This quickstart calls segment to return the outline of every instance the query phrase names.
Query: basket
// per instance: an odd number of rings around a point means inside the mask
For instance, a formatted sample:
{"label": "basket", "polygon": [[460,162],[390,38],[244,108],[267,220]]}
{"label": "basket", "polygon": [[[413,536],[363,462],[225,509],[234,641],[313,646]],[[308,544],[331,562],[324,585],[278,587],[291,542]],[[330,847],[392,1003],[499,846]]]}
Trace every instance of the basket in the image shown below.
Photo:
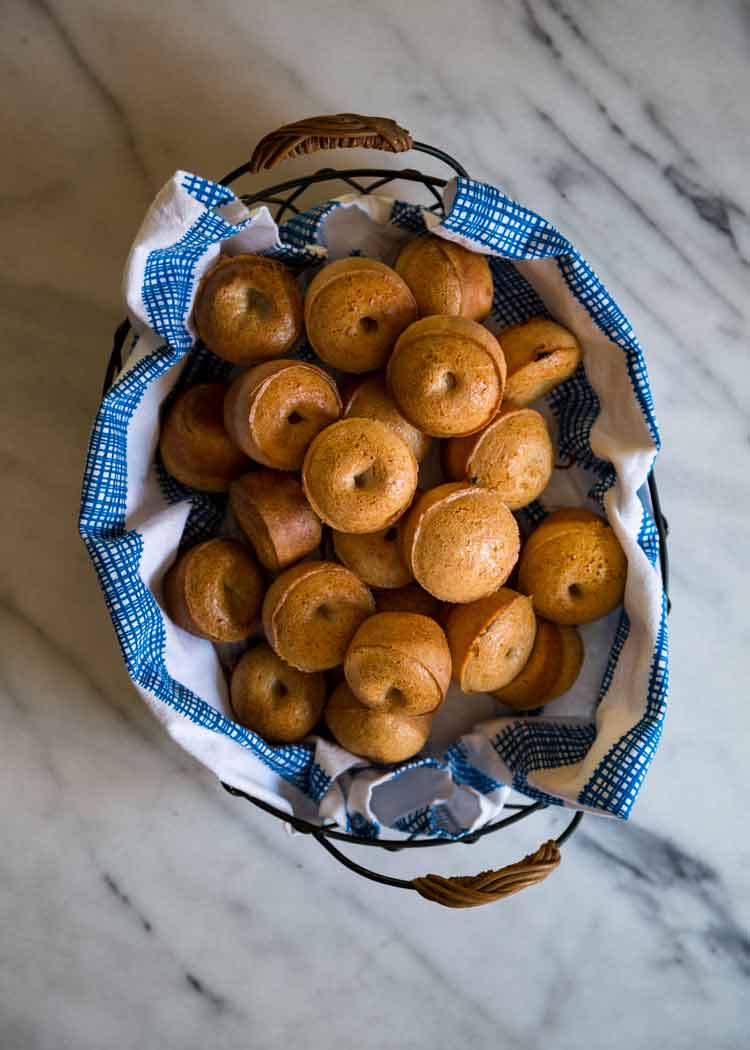
{"label": "basket", "polygon": [[[449,845],[457,842],[469,844],[530,817],[548,805],[543,801],[505,805],[514,812],[457,839],[431,838],[388,839],[367,837],[306,821],[225,783],[224,788],[231,794],[244,799],[303,834],[311,835],[328,853],[355,874],[381,884],[406,889],[448,907],[470,907],[498,900],[544,880],[560,862],[560,847],[572,837],[584,814],[577,810],[561,834],[518,863],[473,876],[447,877],[432,875],[407,880],[374,871],[351,860],[336,844],[360,845],[392,852]],[[328,149],[365,148],[400,153],[412,149],[440,160],[459,176],[469,177],[463,166],[443,150],[412,140],[409,133],[390,119],[344,114],[312,118],[285,126],[266,136],[257,146],[250,160],[226,175],[220,183],[227,187],[245,174],[270,170],[286,159]],[[356,193],[368,195],[397,180],[418,184],[432,196],[428,209],[439,215],[445,214],[440,191],[448,181],[412,168],[394,169],[364,167],[347,169],[326,168],[239,197],[248,206],[264,204],[273,210],[277,223],[288,213],[298,214],[300,199],[310,187],[335,181],[343,183]],[[659,540],[659,559],[665,595],[668,589],[667,521],[662,513],[653,469],[647,478],[651,509]],[[116,330],[102,390],[106,394],[122,366],[122,351],[131,326],[126,319]]]}

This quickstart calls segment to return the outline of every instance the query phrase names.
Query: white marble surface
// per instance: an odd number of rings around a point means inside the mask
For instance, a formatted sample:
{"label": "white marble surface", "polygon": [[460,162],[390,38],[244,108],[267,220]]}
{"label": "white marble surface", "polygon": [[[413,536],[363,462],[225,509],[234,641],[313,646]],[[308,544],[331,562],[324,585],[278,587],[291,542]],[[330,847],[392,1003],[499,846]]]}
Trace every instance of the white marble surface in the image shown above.
{"label": "white marble surface", "polygon": [[[748,379],[748,12],[742,3],[551,0],[450,3],[440,0],[299,3],[53,0],[7,0],[0,13],[3,163],[0,167],[1,466],[5,492],[0,509],[0,1045],[3,1049],[326,1047],[681,1048],[695,1044],[721,1050],[747,1045],[750,965],[747,820],[747,689],[740,661],[747,647]],[[149,199],[177,166],[216,176],[239,162],[265,130],[299,116],[343,109],[392,114],[421,138],[455,151],[473,174],[501,184],[568,232],[626,308],[647,350],[665,446],[658,475],[671,526],[673,690],[664,743],[628,827],[589,818],[546,886],[476,912],[447,913],[403,893],[356,880],[315,847],[225,793],[167,738],[131,690],[75,525],[84,448],[113,328],[122,316],[118,280],[128,244]],[[553,814],[474,846],[449,848],[428,862],[448,874],[496,866],[534,848],[562,818]],[[425,870],[426,857],[366,856],[400,875]]]}

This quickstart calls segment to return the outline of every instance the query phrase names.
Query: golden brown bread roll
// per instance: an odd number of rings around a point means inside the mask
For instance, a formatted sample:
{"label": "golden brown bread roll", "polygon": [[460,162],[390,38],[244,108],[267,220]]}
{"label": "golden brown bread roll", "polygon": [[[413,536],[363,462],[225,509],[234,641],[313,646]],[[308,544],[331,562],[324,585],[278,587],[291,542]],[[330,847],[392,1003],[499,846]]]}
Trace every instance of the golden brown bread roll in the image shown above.
{"label": "golden brown bread roll", "polygon": [[543,417],[533,409],[520,408],[505,401],[500,413],[485,429],[473,435],[451,439],[443,445],[443,464],[446,475],[455,480],[464,480],[495,490],[511,510],[520,509],[539,497],[549,482],[554,466],[554,451],[547,426]]}
{"label": "golden brown bread roll", "polygon": [[263,601],[262,618],[267,640],[277,654],[295,668],[305,671],[322,671],[343,663],[347,647],[360,624],[375,611],[374,601],[368,588],[348,569],[335,563],[322,561],[301,562],[282,573],[271,585]]}
{"label": "golden brown bread roll", "polygon": [[336,741],[344,748],[354,754],[382,764],[402,762],[414,756],[425,744],[428,738],[432,721],[432,714],[410,716],[400,711],[387,711],[366,707],[355,697],[346,682],[340,684],[329,699],[325,712],[325,720]]}
{"label": "golden brown bread roll", "polygon": [[505,356],[508,371],[505,395],[507,399],[520,406],[524,406],[542,397],[574,373],[582,359],[582,350],[575,336],[562,326],[544,317],[536,317],[522,324],[515,325],[502,332],[499,337]]}
{"label": "golden brown bread roll", "polygon": [[578,527],[578,523],[588,524],[600,520],[599,516],[586,508],[576,507],[566,507],[547,515],[543,522],[545,528],[540,534],[537,526],[526,539],[524,545],[524,552],[529,553],[558,533],[563,534]]}
{"label": "golden brown bread roll", "polygon": [[362,534],[333,531],[333,543],[336,554],[340,561],[364,582],[373,587],[386,588],[397,588],[408,584],[412,579],[412,575],[403,560],[399,543],[397,526],[394,525],[374,533]]}
{"label": "golden brown bread roll", "polygon": [[312,507],[322,520],[338,531],[353,533],[371,533],[386,528],[398,520],[410,503],[416,489],[418,465],[410,449],[391,427],[379,421],[369,419],[351,418],[337,422],[321,432],[312,442],[305,457],[302,473],[303,488]]}
{"label": "golden brown bread roll", "polygon": [[395,271],[381,262],[370,258],[352,257],[338,260],[323,267],[310,283],[305,300],[305,325],[309,341],[322,360],[344,372],[363,373],[384,367],[398,335],[417,317],[416,304],[408,287]]}
{"label": "golden brown bread roll", "polygon": [[431,438],[423,433],[406,420],[399,410],[381,374],[364,379],[352,392],[346,403],[344,414],[346,418],[353,417],[361,417],[375,419],[390,425],[407,444],[419,463],[425,458],[431,443]]}
{"label": "golden brown bread roll", "polygon": [[622,602],[627,574],[627,562],[623,551],[611,527],[597,515],[581,509],[559,511],[548,516],[534,531],[526,542],[519,562],[518,589],[532,597],[535,610],[541,616],[556,623],[572,625],[587,623],[607,615]]}
{"label": "golden brown bread roll", "polygon": [[451,482],[419,494],[399,529],[404,559],[419,584],[437,598],[452,603],[471,602],[493,593],[507,580],[518,558],[520,539],[516,521],[499,496],[491,490]]}
{"label": "golden brown bread roll", "polygon": [[252,634],[256,624],[263,594],[263,578],[259,566],[249,551],[241,544],[233,540],[215,538],[201,543],[181,555],[164,578],[164,596],[166,609],[171,619],[186,631],[215,642],[234,642],[244,640]]}
{"label": "golden brown bread roll", "polygon": [[336,385],[329,375],[314,365],[286,359],[282,361],[265,362],[239,375],[230,386],[224,402],[224,420],[226,428],[237,445],[250,457],[263,465],[282,470],[296,470],[301,467],[307,448],[317,434],[340,417],[342,406]]}
{"label": "golden brown bread roll", "polygon": [[355,634],[347,650],[344,665],[346,680],[358,700],[366,706],[380,710],[401,712],[411,715],[420,715],[435,711],[445,697],[451,678],[451,655],[444,632],[435,621],[427,617],[409,613],[387,612],[377,614],[364,621]]}
{"label": "golden brown bread roll", "polygon": [[259,735],[269,742],[286,744],[297,742],[310,733],[320,719],[325,705],[326,693],[325,676],[321,673],[305,673],[287,665],[267,644],[263,643],[243,654],[232,673],[231,682],[231,705],[236,721]]}
{"label": "golden brown bread roll", "polygon": [[446,631],[453,662],[453,676],[465,693],[488,692],[502,688],[519,674],[529,659],[536,631],[536,622],[530,598],[504,587],[490,596],[468,604],[455,606],[447,618]]}
{"label": "golden brown bread roll", "polygon": [[493,281],[487,257],[468,250],[460,245],[431,234],[423,234],[411,240],[401,249],[394,268],[408,285],[414,296],[420,316],[437,315],[461,316],[476,321],[483,321],[491,311],[493,297]]}
{"label": "golden brown bread roll", "polygon": [[222,382],[212,382],[197,385],[185,391],[176,398],[162,426],[159,448],[163,464],[168,473],[185,485],[207,492],[225,492],[231,481],[245,471],[249,465],[247,457],[231,439],[223,424],[223,404],[226,388]]}
{"label": "golden brown bread roll", "polygon": [[252,545],[261,564],[271,572],[277,573],[314,551],[321,543],[321,524],[305,497],[299,481],[288,473],[268,470],[258,470],[246,474],[232,483],[229,494],[230,507],[238,524]]}
{"label": "golden brown bread roll", "polygon": [[485,427],[499,411],[505,385],[506,366],[502,350],[496,338],[480,324],[461,317],[431,316],[418,321],[407,329],[399,338],[388,363],[386,376],[388,385],[401,412],[412,424],[425,433],[438,437],[451,437],[473,433]]}
{"label": "golden brown bread roll", "polygon": [[527,663],[515,678],[493,694],[504,704],[518,710],[530,710],[544,705],[561,696],[571,688],[579,674],[584,655],[582,640],[574,627],[558,625],[537,617],[537,628],[533,647]]}
{"label": "golden brown bread roll", "polygon": [[246,365],[265,359],[278,357],[287,352],[300,336],[302,328],[302,300],[296,281],[288,269],[278,261],[251,254],[242,254],[231,257],[223,256],[202,278],[195,298],[194,319],[200,337],[215,354],[231,362]]}

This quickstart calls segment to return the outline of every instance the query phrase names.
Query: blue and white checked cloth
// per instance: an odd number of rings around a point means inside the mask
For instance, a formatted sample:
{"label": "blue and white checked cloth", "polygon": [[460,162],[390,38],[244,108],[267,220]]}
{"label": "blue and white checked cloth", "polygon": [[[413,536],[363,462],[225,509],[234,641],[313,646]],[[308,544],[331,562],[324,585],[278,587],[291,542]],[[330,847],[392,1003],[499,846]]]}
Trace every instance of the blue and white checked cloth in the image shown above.
{"label": "blue and white checked cloth", "polygon": [[[660,738],[668,687],[666,604],[658,567],[658,536],[642,490],[660,443],[644,357],[627,319],[584,259],[551,224],[487,184],[455,179],[446,190],[447,217],[442,221],[414,206],[384,198],[343,198],[316,207],[277,228],[265,207],[251,215],[230,190],[194,175],[179,171],[158,194],[135,240],[126,269],[124,290],[135,331],[125,368],[99,409],[91,436],[81,502],[80,530],[97,572],[129,672],[137,688],[173,738],[228,783],[310,819],[333,820],[356,833],[377,836],[383,826],[450,837],[483,825],[500,811],[512,787],[533,798],[625,818],[629,814]],[[553,425],[561,457],[575,459],[576,468],[558,472],[544,499],[551,505],[586,502],[605,511],[626,552],[629,568],[624,608],[605,620],[582,629],[587,653],[583,672],[572,692],[540,716],[489,718],[497,710],[488,702],[446,702],[437,719],[434,737],[450,744],[387,774],[321,739],[275,749],[231,719],[224,676],[214,648],[173,626],[160,607],[161,580],[179,545],[215,532],[224,513],[220,500],[185,489],[155,465],[160,406],[175,388],[227,370],[210,352],[191,350],[195,335],[190,318],[196,283],[220,253],[255,252],[281,259],[295,268],[357,252],[392,261],[405,238],[427,228],[489,256],[496,285],[490,326],[495,332],[535,314],[548,313],[575,332],[585,350],[583,367],[548,397],[545,410]],[[526,511],[538,521],[546,509],[538,502]]]}

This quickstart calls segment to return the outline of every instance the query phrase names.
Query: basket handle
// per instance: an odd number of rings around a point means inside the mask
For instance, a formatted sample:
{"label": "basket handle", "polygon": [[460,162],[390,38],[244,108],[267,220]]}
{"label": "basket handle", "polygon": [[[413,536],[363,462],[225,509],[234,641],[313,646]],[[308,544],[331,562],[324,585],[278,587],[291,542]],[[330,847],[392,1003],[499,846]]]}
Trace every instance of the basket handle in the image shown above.
{"label": "basket handle", "polygon": [[431,874],[411,880],[412,887],[423,897],[449,908],[469,908],[497,901],[543,881],[557,868],[561,860],[560,852],[554,840],[547,840],[534,853],[528,855],[520,861],[495,870],[490,870],[471,876],[457,876],[447,877]]}
{"label": "basket handle", "polygon": [[285,125],[264,136],[255,148],[249,163],[249,171],[255,173],[272,169],[286,159],[323,150],[358,148],[376,149],[396,153],[405,152],[412,148],[413,142],[411,134],[390,118],[344,113],[340,114],[315,116]]}
{"label": "basket handle", "polygon": [[315,839],[333,856],[345,866],[356,873],[376,882],[414,890],[424,898],[449,908],[469,908],[497,901],[543,881],[559,866],[561,857],[557,842],[553,840],[546,841],[532,854],[526,856],[523,860],[496,870],[490,870],[471,876],[454,876],[448,877],[432,874],[408,880],[399,879],[383,875],[357,864],[339,850],[323,834],[314,834]]}

